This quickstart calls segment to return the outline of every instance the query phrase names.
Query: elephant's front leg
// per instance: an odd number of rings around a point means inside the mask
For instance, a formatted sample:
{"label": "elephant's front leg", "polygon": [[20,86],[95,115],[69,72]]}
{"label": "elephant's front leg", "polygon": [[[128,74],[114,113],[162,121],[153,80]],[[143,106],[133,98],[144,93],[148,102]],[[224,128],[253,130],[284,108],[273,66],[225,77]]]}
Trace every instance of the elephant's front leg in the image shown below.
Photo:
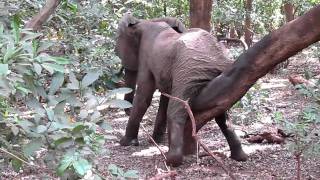
{"label": "elephant's front leg", "polygon": [[[133,91],[127,94],[125,94],[124,99],[125,100],[129,101],[132,105],[133,101],[135,92],[136,84],[137,75],[137,71],[133,71],[131,70],[125,69],[125,73],[124,78],[126,87],[133,89],[131,90]],[[128,108],[126,109],[125,110],[125,111],[128,116],[130,115],[130,110],[132,109]]]}
{"label": "elephant's front leg", "polygon": [[247,154],[243,151],[240,140],[232,128],[228,127],[228,126],[226,123],[227,118],[227,114],[225,113],[222,114],[216,117],[215,118],[216,123],[217,123],[225,137],[229,145],[231,153],[231,158],[238,161],[244,161],[248,159]]}
{"label": "elephant's front leg", "polygon": [[138,137],[137,139],[140,123],[145,113],[151,102],[153,94],[155,90],[155,85],[152,74],[149,71],[145,70],[143,71],[139,71],[138,80],[138,85],[135,97],[133,101],[133,105],[129,119],[126,129],[125,136],[120,140],[120,144],[123,146],[134,145],[138,145]]}
{"label": "elephant's front leg", "polygon": [[178,166],[182,164],[183,158],[183,149],[184,141],[183,143],[184,131],[185,124],[187,117],[187,113],[183,106],[180,102],[176,103],[177,102],[172,102],[175,100],[170,100],[169,103],[167,115],[168,117],[169,146],[169,150],[167,154],[167,163],[170,165],[174,166]]}
{"label": "elephant's front leg", "polygon": [[158,143],[160,143],[163,139],[164,134],[166,130],[167,120],[167,110],[169,98],[161,94],[160,99],[158,111],[156,118],[153,134],[152,136],[154,140]]}

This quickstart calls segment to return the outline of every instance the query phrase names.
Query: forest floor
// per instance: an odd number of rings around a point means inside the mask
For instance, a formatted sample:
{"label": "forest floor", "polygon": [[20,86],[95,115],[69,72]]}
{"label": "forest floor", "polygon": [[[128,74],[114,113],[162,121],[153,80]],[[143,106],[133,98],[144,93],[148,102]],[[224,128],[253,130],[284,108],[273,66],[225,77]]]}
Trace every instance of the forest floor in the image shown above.
{"label": "forest floor", "polygon": [[[247,100],[242,107],[237,107],[230,110],[230,118],[234,128],[241,138],[242,144],[245,152],[249,155],[249,159],[245,162],[238,162],[229,158],[229,148],[225,139],[220,131],[218,126],[212,121],[207,124],[200,130],[198,134],[202,141],[214,152],[220,152],[222,161],[238,179],[295,179],[296,173],[296,161],[292,153],[288,150],[287,141],[283,144],[272,144],[264,143],[256,144],[250,143],[242,137],[247,134],[252,134],[264,132],[275,131],[278,127],[275,122],[275,112],[281,112],[285,120],[290,120],[295,119],[308,102],[299,93],[288,80],[288,75],[293,74],[303,74],[306,67],[314,74],[320,74],[320,69],[319,60],[313,59],[301,62],[300,57],[292,60],[288,69],[276,75],[269,74],[259,80],[258,85],[250,95],[253,98],[246,98]],[[133,147],[121,147],[118,142],[124,132],[128,118],[122,110],[112,110],[107,114],[106,119],[114,129],[113,133],[116,138],[107,142],[105,147],[109,150],[109,154],[101,155],[98,160],[99,164],[98,171],[102,173],[104,176],[109,177],[107,173],[108,165],[112,163],[117,165],[125,170],[138,170],[140,179],[148,179],[157,175],[158,172],[167,170],[164,164],[164,159],[156,147],[150,141],[142,129],[140,129],[139,136],[140,145]],[[196,156],[190,156],[185,158],[183,164],[179,167],[170,169],[177,171],[176,179],[230,179],[216,161],[209,156],[201,157],[197,163]],[[32,171],[26,171],[19,173],[14,173],[8,168],[0,172],[0,179],[43,179],[45,173],[48,179],[59,179],[54,176],[40,170]],[[320,179],[320,157],[309,158],[305,157],[302,162],[302,175],[303,179]],[[159,98],[159,93],[155,94],[153,102],[145,116],[142,124],[147,130],[149,134],[152,134],[154,120],[156,115]],[[167,142],[160,144],[160,147],[167,152]],[[201,147],[200,153],[204,151]]]}

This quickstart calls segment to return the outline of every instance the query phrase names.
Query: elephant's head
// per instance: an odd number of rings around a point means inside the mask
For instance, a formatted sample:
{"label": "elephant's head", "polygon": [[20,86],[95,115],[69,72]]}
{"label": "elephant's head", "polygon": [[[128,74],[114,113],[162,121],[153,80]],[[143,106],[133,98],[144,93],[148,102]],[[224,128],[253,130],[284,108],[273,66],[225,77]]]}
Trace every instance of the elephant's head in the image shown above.
{"label": "elephant's head", "polygon": [[[159,18],[148,20],[140,20],[132,16],[130,12],[124,14],[120,21],[118,25],[117,37],[115,50],[117,55],[121,60],[123,65],[126,69],[135,71],[138,70],[139,62],[138,58],[139,54],[140,38],[141,34],[139,32],[139,24],[146,21],[155,22],[164,22],[173,28],[176,32],[182,33],[186,30],[182,22],[175,18],[171,17]],[[149,30],[152,31],[152,29]]]}

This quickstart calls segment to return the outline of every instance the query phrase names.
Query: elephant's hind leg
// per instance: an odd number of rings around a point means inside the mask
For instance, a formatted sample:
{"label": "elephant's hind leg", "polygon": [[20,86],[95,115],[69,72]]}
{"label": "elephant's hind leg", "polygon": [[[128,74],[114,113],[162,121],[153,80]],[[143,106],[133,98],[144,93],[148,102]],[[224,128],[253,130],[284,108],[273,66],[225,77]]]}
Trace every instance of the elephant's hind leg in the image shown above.
{"label": "elephant's hind leg", "polygon": [[161,94],[160,99],[158,111],[156,118],[153,134],[152,136],[154,140],[158,143],[162,142],[163,140],[164,135],[166,130],[167,120],[167,110],[169,98]]}
{"label": "elephant's hind leg", "polygon": [[182,164],[183,158],[183,149],[184,141],[183,143],[184,133],[184,129],[186,120],[188,115],[184,107],[181,103],[174,100],[169,100],[168,111],[167,109],[168,123],[168,134],[169,146],[169,150],[167,154],[167,163],[170,165],[174,166],[178,166]]}
{"label": "elephant's hind leg", "polygon": [[215,118],[216,123],[217,123],[225,137],[229,145],[231,153],[231,158],[238,161],[244,161],[248,159],[247,154],[243,151],[240,140],[232,128],[228,127],[228,126],[226,123],[227,118],[227,114],[225,113],[223,113]]}

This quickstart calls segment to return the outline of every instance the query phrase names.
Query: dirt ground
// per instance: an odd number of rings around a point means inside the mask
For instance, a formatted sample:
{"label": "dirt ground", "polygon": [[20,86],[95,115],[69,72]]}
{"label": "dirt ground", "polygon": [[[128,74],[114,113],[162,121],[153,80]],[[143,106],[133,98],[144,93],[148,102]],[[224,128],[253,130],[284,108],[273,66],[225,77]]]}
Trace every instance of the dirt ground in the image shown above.
{"label": "dirt ground", "polygon": [[[306,66],[311,68],[314,74],[320,74],[320,68],[319,61],[314,59],[306,64],[302,65],[300,60],[294,59],[288,69],[277,75],[267,75],[259,81],[260,89],[267,93],[262,102],[254,102],[256,103],[251,112],[247,112],[242,108],[235,108],[230,111],[230,117],[234,127],[239,135],[241,137],[245,134],[255,133],[277,128],[274,119],[274,112],[282,112],[285,119],[290,120],[296,118],[302,108],[306,106],[307,102],[294,88],[288,80],[288,74],[302,74],[304,69],[300,68]],[[222,161],[238,179],[295,179],[296,173],[296,161],[291,153],[288,151],[287,144],[252,144],[241,138],[242,142],[245,151],[250,156],[247,162],[237,162],[229,158],[229,148],[224,137],[216,124],[212,121],[203,127],[198,134],[202,141],[214,152],[220,152]],[[109,154],[103,155],[98,158],[99,166],[98,170],[105,176],[111,178],[107,173],[107,168],[110,163],[116,164],[125,170],[133,169],[138,170],[140,179],[148,179],[155,176],[159,172],[166,171],[162,157],[158,150],[148,139],[147,135],[140,129],[139,136],[140,146],[134,147],[121,147],[118,142],[124,132],[128,118],[121,109],[110,112],[105,119],[110,123],[114,130],[114,135],[118,138],[113,140],[108,141],[105,146],[109,150]],[[208,156],[200,158],[198,164],[196,156],[189,156],[184,159],[183,165],[177,168],[170,168],[177,171],[176,179],[230,179],[215,160]],[[14,173],[8,168],[0,172],[0,179],[58,179],[53,175],[46,172],[35,171],[23,172],[18,174]],[[303,158],[302,173],[303,179],[320,179],[320,157],[314,158]],[[142,122],[142,124],[147,130],[151,134],[156,113],[159,94],[155,94],[153,102]],[[159,145],[163,150],[167,151],[166,142]],[[203,152],[202,148],[199,153]]]}

